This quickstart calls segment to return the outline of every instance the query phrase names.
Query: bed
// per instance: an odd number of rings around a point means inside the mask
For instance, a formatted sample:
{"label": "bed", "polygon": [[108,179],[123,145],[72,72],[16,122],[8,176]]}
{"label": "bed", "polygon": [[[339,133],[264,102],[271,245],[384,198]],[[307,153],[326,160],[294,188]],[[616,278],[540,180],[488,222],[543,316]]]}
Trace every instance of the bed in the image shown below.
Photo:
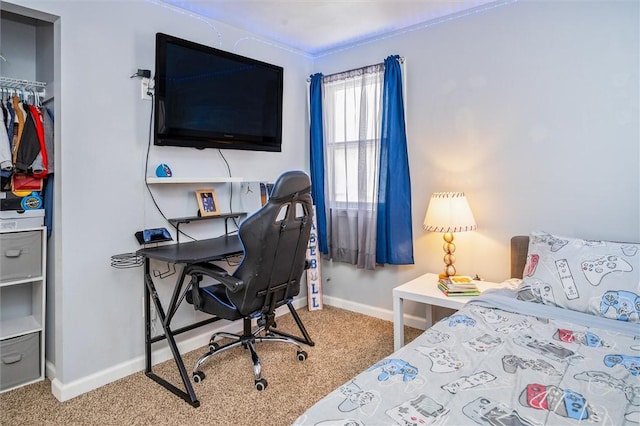
{"label": "bed", "polygon": [[583,424],[606,425],[639,425],[640,418],[640,244],[585,240],[540,232],[512,238],[512,276],[522,279],[507,281],[505,288],[486,292],[450,316],[441,320],[414,340],[336,389],[310,408],[295,421],[294,425],[474,425],[560,425]]}

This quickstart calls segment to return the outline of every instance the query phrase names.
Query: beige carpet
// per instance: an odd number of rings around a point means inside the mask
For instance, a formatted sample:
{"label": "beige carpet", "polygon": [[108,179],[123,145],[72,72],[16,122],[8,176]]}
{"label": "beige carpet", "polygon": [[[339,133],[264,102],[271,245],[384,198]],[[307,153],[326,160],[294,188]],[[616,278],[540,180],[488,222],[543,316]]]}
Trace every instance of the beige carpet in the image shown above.
{"label": "beige carpet", "polygon": [[[258,344],[257,349],[262,361],[262,376],[268,380],[268,388],[261,392],[255,390],[252,363],[244,348],[237,348],[217,356],[202,366],[207,379],[193,386],[202,406],[194,408],[139,372],[63,403],[58,402],[51,394],[49,380],[0,394],[0,425],[261,425],[289,425],[305,410],[329,392],[380,359],[393,352],[393,323],[336,308],[326,306],[323,310],[310,312],[303,308],[298,312],[315,343],[315,347],[304,347],[309,355],[305,362],[297,361],[295,347],[278,343]],[[170,360],[154,367],[155,372],[176,384],[181,383],[174,361]],[[278,320],[278,328],[296,334],[296,327],[291,315],[287,314]],[[183,355],[188,372],[198,357],[206,348]],[[406,327],[404,333],[408,342],[422,331]]]}

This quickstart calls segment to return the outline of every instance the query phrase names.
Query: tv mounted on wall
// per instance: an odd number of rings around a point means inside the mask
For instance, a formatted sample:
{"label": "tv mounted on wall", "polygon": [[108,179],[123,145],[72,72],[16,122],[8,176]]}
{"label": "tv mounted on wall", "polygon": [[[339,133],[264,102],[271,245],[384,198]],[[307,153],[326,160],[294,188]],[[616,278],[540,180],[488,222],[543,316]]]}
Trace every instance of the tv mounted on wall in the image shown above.
{"label": "tv mounted on wall", "polygon": [[282,136],[282,114],[283,68],[270,64],[161,33],[156,33],[156,44],[154,145],[250,150],[280,152]]}

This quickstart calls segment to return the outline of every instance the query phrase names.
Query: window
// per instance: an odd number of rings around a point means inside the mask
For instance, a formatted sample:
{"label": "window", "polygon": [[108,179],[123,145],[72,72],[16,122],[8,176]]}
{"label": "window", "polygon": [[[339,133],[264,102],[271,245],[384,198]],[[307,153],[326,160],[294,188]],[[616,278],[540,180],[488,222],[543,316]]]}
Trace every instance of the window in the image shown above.
{"label": "window", "polygon": [[356,76],[340,74],[330,77],[332,81],[325,83],[325,151],[328,185],[331,190],[330,204],[332,208],[345,209],[358,209],[365,205],[372,209],[377,200],[378,165],[380,130],[382,76],[384,70],[368,69],[368,72]]}
{"label": "window", "polygon": [[385,63],[327,76],[317,73],[310,77],[310,125],[312,194],[316,207],[319,251],[335,261],[356,264],[359,268],[374,269],[376,264],[413,264],[411,205],[411,193],[402,90],[401,58],[396,54],[385,58]]}
{"label": "window", "polygon": [[326,77],[323,82],[324,98],[323,104],[324,120],[325,193],[328,210],[328,241],[330,256],[335,260],[356,264],[360,267],[374,268],[375,262],[376,223],[381,117],[381,100],[384,69],[382,64]]}

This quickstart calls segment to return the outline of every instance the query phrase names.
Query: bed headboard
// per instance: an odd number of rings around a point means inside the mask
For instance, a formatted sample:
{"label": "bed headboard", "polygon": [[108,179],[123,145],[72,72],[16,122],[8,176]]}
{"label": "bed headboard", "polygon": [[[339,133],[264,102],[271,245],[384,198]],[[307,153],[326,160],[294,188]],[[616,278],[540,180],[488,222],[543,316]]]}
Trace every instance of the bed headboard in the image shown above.
{"label": "bed headboard", "polygon": [[529,240],[529,236],[515,236],[511,238],[511,246],[510,250],[511,258],[511,278],[522,278],[525,264],[526,264]]}

